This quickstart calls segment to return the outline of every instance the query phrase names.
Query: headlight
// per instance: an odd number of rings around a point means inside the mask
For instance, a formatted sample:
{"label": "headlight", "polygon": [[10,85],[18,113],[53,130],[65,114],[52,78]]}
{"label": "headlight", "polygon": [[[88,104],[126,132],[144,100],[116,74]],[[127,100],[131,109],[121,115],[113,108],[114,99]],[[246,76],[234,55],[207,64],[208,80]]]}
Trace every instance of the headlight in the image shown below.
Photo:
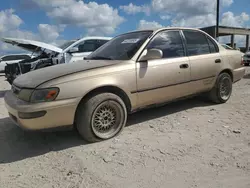
{"label": "headlight", "polygon": [[43,102],[47,102],[55,100],[56,96],[57,97],[59,93],[59,88],[49,88],[47,89],[40,89],[34,90],[30,98],[30,102],[34,103]]}
{"label": "headlight", "polygon": [[25,101],[29,102],[30,101],[30,97],[32,93],[34,90],[30,89],[21,89],[19,93],[17,95],[18,98]]}

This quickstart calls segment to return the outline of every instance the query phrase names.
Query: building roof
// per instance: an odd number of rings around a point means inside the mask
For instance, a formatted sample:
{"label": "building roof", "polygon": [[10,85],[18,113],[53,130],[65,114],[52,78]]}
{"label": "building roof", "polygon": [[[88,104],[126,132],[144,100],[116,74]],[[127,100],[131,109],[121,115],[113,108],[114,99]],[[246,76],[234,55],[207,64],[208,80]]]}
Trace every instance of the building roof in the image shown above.
{"label": "building roof", "polygon": [[[250,35],[250,28],[246,28],[234,27],[223,26],[219,26],[219,36],[234,35],[232,34],[237,35]],[[200,28],[202,30],[208,33],[213,36],[215,36],[216,30],[216,26],[212,26],[208,27]]]}

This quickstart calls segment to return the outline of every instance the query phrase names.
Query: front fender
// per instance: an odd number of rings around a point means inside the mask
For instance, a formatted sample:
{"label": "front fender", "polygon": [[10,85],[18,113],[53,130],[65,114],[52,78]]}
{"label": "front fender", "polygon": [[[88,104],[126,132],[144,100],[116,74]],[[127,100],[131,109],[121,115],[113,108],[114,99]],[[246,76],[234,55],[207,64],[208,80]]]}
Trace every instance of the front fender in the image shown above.
{"label": "front fender", "polygon": [[[93,70],[93,72],[91,71],[69,75],[49,81],[39,86],[38,88],[55,87],[60,87],[60,92],[56,100],[61,100],[71,98],[81,98],[86,95],[90,92],[98,88],[107,86],[111,86],[119,88],[126,94],[131,102],[132,109],[136,102],[137,98],[137,94],[135,93],[132,94],[131,91],[135,91],[137,89],[136,84],[136,74],[134,64],[129,64],[126,69],[122,68],[122,70],[110,71],[103,73],[104,71],[97,72]],[[111,67],[109,68],[113,70],[115,68]]]}

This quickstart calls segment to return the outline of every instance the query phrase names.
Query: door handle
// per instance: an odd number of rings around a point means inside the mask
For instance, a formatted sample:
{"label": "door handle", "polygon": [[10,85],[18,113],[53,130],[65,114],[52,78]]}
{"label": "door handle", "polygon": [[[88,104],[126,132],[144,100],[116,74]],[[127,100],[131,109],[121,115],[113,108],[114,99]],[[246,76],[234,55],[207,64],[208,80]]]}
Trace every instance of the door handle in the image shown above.
{"label": "door handle", "polygon": [[215,63],[221,63],[221,59],[217,59],[216,58]]}
{"label": "door handle", "polygon": [[188,68],[190,66],[187,64],[181,64],[180,67],[182,69]]}

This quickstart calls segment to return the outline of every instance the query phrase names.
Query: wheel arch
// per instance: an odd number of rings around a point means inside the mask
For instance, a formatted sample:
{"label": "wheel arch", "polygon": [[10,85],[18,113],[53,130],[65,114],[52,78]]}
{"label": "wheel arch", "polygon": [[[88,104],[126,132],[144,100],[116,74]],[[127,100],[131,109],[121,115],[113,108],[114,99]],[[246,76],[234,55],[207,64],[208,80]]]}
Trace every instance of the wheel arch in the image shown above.
{"label": "wheel arch", "polygon": [[79,103],[78,104],[76,109],[75,116],[75,118],[80,105],[90,98],[91,96],[102,93],[106,93],[107,92],[112,93],[120,97],[124,102],[127,109],[128,113],[131,112],[131,108],[132,108],[131,102],[128,96],[124,90],[116,86],[111,85],[107,85],[105,86],[101,86],[91,90],[83,96]]}
{"label": "wheel arch", "polygon": [[219,75],[223,73],[228,73],[230,76],[232,80],[232,82],[234,82],[234,78],[232,70],[228,69],[226,69],[222,70],[219,74]]}

